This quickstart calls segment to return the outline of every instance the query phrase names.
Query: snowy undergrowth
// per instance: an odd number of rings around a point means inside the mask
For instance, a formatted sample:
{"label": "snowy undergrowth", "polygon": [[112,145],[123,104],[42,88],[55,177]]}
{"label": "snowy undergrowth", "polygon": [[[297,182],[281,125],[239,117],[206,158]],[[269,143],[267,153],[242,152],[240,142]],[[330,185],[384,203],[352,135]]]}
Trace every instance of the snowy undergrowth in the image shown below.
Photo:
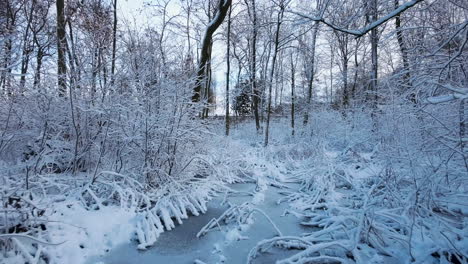
{"label": "snowy undergrowth", "polygon": [[[290,249],[303,249],[303,251],[277,263],[322,263],[326,262],[339,263],[385,263],[386,259],[391,258],[400,263],[414,262],[419,263],[438,263],[438,259],[443,258],[454,263],[463,263],[466,259],[466,223],[461,212],[451,211],[443,205],[429,205],[430,201],[418,201],[420,195],[412,190],[410,182],[401,181],[392,183],[393,171],[386,169],[375,169],[380,166],[372,166],[375,168],[353,169],[355,175],[349,171],[325,167],[320,175],[317,171],[310,171],[316,175],[305,181],[301,192],[289,195],[287,200],[292,203],[292,213],[301,218],[303,225],[320,229],[321,230],[297,237],[285,236],[262,241],[251,251],[249,262],[260,252],[264,252],[273,246]],[[445,195],[448,200],[455,201],[462,198],[461,194]],[[419,190],[419,193],[431,192],[436,190]],[[336,159],[343,158],[340,154]]]}
{"label": "snowy undergrowth", "polygon": [[[247,180],[258,184],[251,203],[233,206],[220,217],[207,224],[200,235],[225,225],[235,228],[226,231],[226,241],[245,239],[244,233],[252,223],[252,214],[275,227],[275,221],[259,210],[255,203],[261,203],[265,197],[266,184],[281,187],[283,182],[292,181],[303,182],[300,191],[283,190],[285,197],[279,201],[291,203],[290,213],[295,215],[312,231],[295,237],[281,232],[272,233],[273,238],[261,241],[252,249],[248,258],[249,263],[259,254],[273,247],[300,249],[298,253],[279,261],[280,263],[383,263],[390,261],[401,263],[464,263],[467,253],[467,207],[465,203],[467,182],[462,160],[434,140],[418,130],[418,123],[435,126],[420,117],[407,117],[403,115],[394,120],[382,119],[377,130],[370,115],[361,112],[344,118],[339,112],[327,111],[314,115],[309,126],[298,130],[295,136],[288,136],[289,127],[285,120],[273,120],[270,147],[262,148],[262,136],[255,133],[253,123],[238,124],[230,139],[211,135],[212,143],[186,161],[186,166],[180,166],[176,177],[168,177],[166,183],[150,187],[142,185],[144,175],[128,175],[102,170],[91,184],[89,178],[39,177],[32,179],[29,192],[13,193],[22,185],[11,176],[2,178],[12,193],[3,193],[1,197],[16,198],[6,202],[16,215],[8,220],[27,218],[34,230],[24,234],[29,237],[2,237],[4,256],[23,264],[26,259],[33,263],[50,262],[57,263],[82,263],[89,256],[100,254],[120,243],[134,239],[141,250],[151,246],[163,231],[172,229],[186,218],[207,211],[206,202],[215,195],[229,195],[231,191],[225,184]],[[41,197],[40,192],[50,194]]]}
{"label": "snowy undergrowth", "polygon": [[[108,173],[91,185],[88,178],[79,176],[65,178],[65,175],[46,175],[46,180],[36,186],[46,186],[43,195],[35,195],[34,188],[29,193],[17,194],[21,202],[29,198],[30,203],[34,203],[36,208],[43,208],[40,215],[34,214],[27,216],[29,223],[12,213],[8,215],[11,221],[16,221],[18,229],[9,231],[2,240],[2,255],[7,263],[84,263],[88,257],[105,253],[118,244],[128,242],[133,239],[136,231],[137,219],[141,205],[142,198],[140,185],[132,186],[129,181],[135,183],[131,178],[123,175]],[[17,210],[29,211],[29,207],[16,206]],[[12,193],[4,193],[2,197],[12,197]],[[4,226],[12,226],[11,222],[6,221]],[[54,196],[48,192],[56,192]]]}
{"label": "snowy undergrowth", "polygon": [[[212,135],[213,145],[205,146],[198,156],[193,156],[182,170],[187,176],[172,177],[165,183],[153,188],[143,185],[139,175],[126,175],[111,171],[101,171],[93,182],[85,175],[64,177],[64,175],[47,175],[36,177],[31,181],[29,192],[15,192],[21,184],[12,177],[4,177],[7,192],[1,194],[10,211],[4,226],[14,226],[13,221],[29,229],[5,231],[10,234],[0,236],[0,245],[2,249],[2,257],[10,263],[84,263],[89,257],[104,254],[121,243],[136,242],[139,249],[145,249],[153,245],[162,232],[176,228],[176,224],[183,224],[183,219],[205,213],[208,209],[206,204],[212,197],[227,190],[225,184],[242,181],[253,166],[252,152],[244,151],[241,143]],[[18,201],[7,201],[14,196],[18,195]],[[25,221],[26,217],[30,222]]]}
{"label": "snowy undergrowth", "polygon": [[[255,257],[273,247],[289,249],[298,249],[302,251],[276,263],[386,263],[390,261],[397,263],[465,263],[468,259],[467,205],[463,201],[466,197],[466,172],[460,159],[444,160],[440,153],[422,152],[424,139],[415,136],[414,131],[410,129],[415,120],[398,120],[398,130],[390,130],[391,125],[376,133],[363,115],[352,118],[331,117],[332,113],[324,113],[325,117],[317,116],[309,129],[303,130],[301,136],[276,138],[280,144],[271,146],[269,153],[272,163],[286,165],[291,177],[302,181],[302,189],[298,192],[291,193],[279,202],[288,202],[292,205],[289,212],[301,219],[303,225],[311,228],[311,232],[296,237],[285,234],[261,241],[250,252],[247,262],[251,263]],[[451,164],[441,169],[433,164]],[[331,123],[325,120],[336,120]]]}

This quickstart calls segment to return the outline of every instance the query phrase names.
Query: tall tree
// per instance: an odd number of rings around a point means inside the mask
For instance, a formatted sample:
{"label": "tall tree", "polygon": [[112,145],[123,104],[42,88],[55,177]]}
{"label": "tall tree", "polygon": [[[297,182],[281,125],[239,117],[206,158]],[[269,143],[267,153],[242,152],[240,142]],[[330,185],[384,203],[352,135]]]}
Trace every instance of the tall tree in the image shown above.
{"label": "tall tree", "polygon": [[115,75],[114,77],[115,71],[116,49],[117,35],[117,0],[114,0],[113,7],[113,30],[112,35],[113,33],[112,42],[112,53],[111,72],[111,85],[113,85],[115,80]]}
{"label": "tall tree", "polygon": [[41,86],[41,77],[43,61],[47,56],[51,56],[51,52],[49,52],[53,43],[55,39],[55,35],[52,31],[54,28],[50,21],[48,16],[50,7],[53,3],[52,1],[45,1],[38,4],[37,13],[37,17],[38,22],[32,26],[31,30],[32,32],[32,39],[34,43],[36,51],[36,64],[34,77],[33,84],[33,88],[37,88]]}
{"label": "tall tree", "polygon": [[296,71],[297,55],[295,59],[293,57],[293,52],[291,52],[290,57],[291,80],[291,128],[291,135],[294,136],[295,134],[295,100],[296,102],[295,93],[295,77]]}
{"label": "tall tree", "polygon": [[256,0],[245,0],[246,6],[247,4],[247,9],[250,19],[252,22],[251,48],[250,51],[250,83],[252,87],[252,105],[254,114],[255,122],[257,133],[261,132],[260,131],[260,119],[259,112],[260,92],[258,88],[258,83],[256,75],[257,75],[257,47],[258,27],[256,5]]}
{"label": "tall tree", "polygon": [[13,53],[13,47],[14,37],[15,37],[18,18],[18,15],[22,8],[24,3],[22,2],[8,0],[0,2],[0,9],[5,13],[2,13],[2,20],[6,22],[0,24],[0,34],[4,39],[2,68],[0,79],[0,85],[5,93],[5,94],[9,95],[13,94],[11,82],[12,80],[12,75]]}
{"label": "tall tree", "polygon": [[[375,109],[377,107],[378,91],[378,34],[378,30],[376,27],[371,30],[370,40],[371,44],[371,64],[370,87],[370,93],[372,94],[370,98],[371,104]],[[372,21],[377,21],[378,17],[378,5],[377,0],[371,0],[369,4],[370,10],[369,10]]]}
{"label": "tall tree", "polygon": [[213,35],[217,29],[223,22],[228,12],[229,8],[231,4],[231,0],[219,0],[218,5],[218,9],[213,19],[211,20],[206,29],[202,41],[202,45],[200,53],[200,59],[197,72],[196,82],[193,91],[192,102],[199,102],[201,98],[201,91],[202,91],[206,68],[206,66],[210,56],[210,48]]}
{"label": "tall tree", "polygon": [[342,91],[343,95],[342,100],[342,104],[345,108],[349,105],[349,101],[348,76],[348,72],[350,55],[349,46],[349,35],[344,33],[335,31],[336,38],[338,46],[338,51],[341,60],[340,67],[342,75]]}
{"label": "tall tree", "polygon": [[[406,89],[408,89],[412,87],[410,71],[410,66],[409,61],[408,50],[405,37],[404,38],[404,33],[402,29],[402,23],[401,14],[399,14],[395,16],[395,25],[397,37],[397,39],[400,51],[403,64],[403,85],[404,85]],[[400,7],[399,0],[394,0],[394,8],[397,9]],[[416,102],[414,94],[411,94],[409,99],[414,103]]]}
{"label": "tall tree", "polygon": [[231,27],[231,23],[232,7],[230,7],[229,11],[227,29],[227,41],[226,62],[226,89],[225,110],[225,132],[226,136],[229,136],[230,122],[230,111],[229,113],[230,105],[229,89],[230,81],[230,43]]}
{"label": "tall tree", "polygon": [[285,9],[285,4],[286,6],[285,0],[281,0],[279,4],[279,10],[277,14],[276,29],[274,40],[273,56],[272,59],[270,71],[268,83],[267,116],[266,122],[266,126],[264,142],[264,147],[268,146],[269,140],[269,131],[271,114],[272,98],[272,91],[274,78],[275,68],[279,47],[280,38],[280,33],[281,25],[283,22],[284,13]]}
{"label": "tall tree", "polygon": [[26,80],[26,76],[29,66],[30,54],[32,53],[33,49],[34,42],[31,42],[30,39],[31,30],[33,26],[34,14],[33,16],[36,6],[36,0],[32,0],[28,10],[27,11],[28,5],[24,4],[24,14],[26,18],[26,28],[23,37],[23,46],[22,55],[21,70],[21,74],[20,83],[21,93],[24,93]]}
{"label": "tall tree", "polygon": [[315,75],[315,59],[316,43],[319,27],[319,22],[315,22],[313,26],[312,33],[312,38],[310,46],[310,54],[304,57],[308,59],[305,64],[306,71],[307,85],[307,109],[304,113],[304,117],[303,124],[307,125],[309,118],[309,113],[311,110],[313,91],[313,86]]}
{"label": "tall tree", "polygon": [[66,77],[67,69],[65,53],[66,53],[66,39],[64,6],[64,0],[56,0],[57,22],[57,62],[58,68],[57,72],[58,78],[58,82],[59,96],[63,97],[66,93]]}

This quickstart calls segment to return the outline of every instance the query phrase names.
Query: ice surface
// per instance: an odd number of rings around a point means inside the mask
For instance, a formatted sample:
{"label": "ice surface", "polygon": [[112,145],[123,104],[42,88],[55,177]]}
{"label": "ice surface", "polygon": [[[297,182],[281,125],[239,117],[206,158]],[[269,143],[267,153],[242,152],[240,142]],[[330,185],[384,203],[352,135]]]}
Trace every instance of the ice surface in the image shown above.
{"label": "ice surface", "polygon": [[[120,246],[101,257],[91,259],[88,263],[128,264],[133,263],[149,264],[158,263],[193,263],[197,260],[209,263],[245,263],[249,251],[261,240],[275,236],[275,230],[263,215],[254,212],[252,216],[252,223],[248,226],[239,226],[235,224],[224,225],[200,238],[195,237],[199,230],[212,219],[220,216],[228,207],[224,205],[220,205],[224,197],[220,195],[208,203],[208,212],[199,216],[192,216],[185,220],[182,225],[177,225],[173,230],[162,233],[153,247],[145,251],[137,251],[135,244],[129,243]],[[257,183],[237,183],[229,186],[237,193],[232,193],[227,197],[227,202],[233,205],[238,205],[250,201],[259,209],[265,212],[275,223],[281,231],[294,235],[299,235],[312,229],[301,226],[298,219],[290,214],[282,216],[288,207],[286,203],[277,204],[277,201],[284,196],[280,194],[281,190],[275,187],[269,186],[257,193]],[[272,263],[273,260],[286,257],[295,252],[275,249],[271,253],[263,254],[256,259],[256,263]],[[298,188],[299,184],[286,184],[292,188]],[[254,197],[245,193],[255,193]]]}

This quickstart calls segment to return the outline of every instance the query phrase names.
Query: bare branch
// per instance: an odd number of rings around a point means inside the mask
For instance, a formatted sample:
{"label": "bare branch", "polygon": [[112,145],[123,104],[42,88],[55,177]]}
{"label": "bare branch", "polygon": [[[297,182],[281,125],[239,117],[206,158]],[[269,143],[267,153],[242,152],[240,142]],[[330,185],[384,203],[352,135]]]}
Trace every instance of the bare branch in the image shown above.
{"label": "bare branch", "polygon": [[320,12],[320,17],[315,17],[295,11],[289,10],[288,12],[299,16],[306,19],[313,21],[320,22],[337,31],[338,31],[356,36],[358,38],[363,36],[372,30],[378,27],[386,22],[396,16],[415,5],[420,2],[425,0],[412,0],[402,5],[385,16],[379,19],[360,29],[356,30],[351,30],[340,27],[331,23],[327,21],[323,18],[324,11]]}

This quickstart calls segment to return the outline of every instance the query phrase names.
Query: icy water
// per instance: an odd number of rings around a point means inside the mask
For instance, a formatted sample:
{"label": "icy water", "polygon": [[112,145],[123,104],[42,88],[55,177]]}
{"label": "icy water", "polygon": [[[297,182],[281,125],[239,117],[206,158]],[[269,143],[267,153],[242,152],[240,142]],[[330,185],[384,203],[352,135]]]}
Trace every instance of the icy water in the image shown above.
{"label": "icy water", "polygon": [[[112,250],[103,256],[93,258],[87,263],[124,264],[155,264],[159,263],[182,264],[195,263],[196,259],[210,264],[215,263],[245,263],[249,252],[259,241],[276,236],[276,231],[263,215],[254,212],[253,218],[254,222],[245,229],[237,232],[237,225],[221,226],[221,230],[212,231],[200,238],[195,237],[201,228],[212,219],[220,216],[228,207],[221,204],[224,198],[222,194],[208,203],[208,210],[206,214],[185,219],[183,224],[178,226],[173,230],[162,233],[154,246],[145,251],[138,251],[135,244],[124,244]],[[305,232],[311,232],[312,230],[299,225],[299,220],[291,215],[282,216],[287,208],[287,203],[277,204],[278,199],[284,197],[278,188],[270,186],[263,192],[264,200],[246,193],[256,193],[256,185],[252,183],[231,184],[230,188],[238,192],[227,196],[227,202],[236,205],[255,200],[256,207],[266,213],[275,223],[284,235],[299,235]],[[274,248],[271,252],[263,254],[255,259],[255,263],[273,263],[277,260],[287,257],[295,253],[294,251],[287,251]],[[292,188],[298,188],[296,184],[287,184]],[[243,237],[239,241],[233,233]]]}

